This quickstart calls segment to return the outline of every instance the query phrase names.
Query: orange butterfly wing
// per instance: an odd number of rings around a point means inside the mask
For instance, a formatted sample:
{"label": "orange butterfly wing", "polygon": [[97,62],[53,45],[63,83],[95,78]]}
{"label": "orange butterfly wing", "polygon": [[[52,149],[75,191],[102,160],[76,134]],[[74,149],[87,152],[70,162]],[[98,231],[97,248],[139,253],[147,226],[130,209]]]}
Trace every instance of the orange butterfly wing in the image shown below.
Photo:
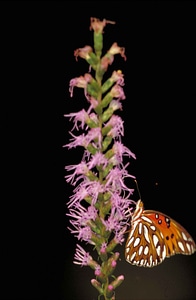
{"label": "orange butterfly wing", "polygon": [[151,267],[155,266],[159,264],[167,257],[169,257],[175,254],[184,254],[188,255],[193,254],[196,250],[196,246],[194,241],[190,234],[178,223],[172,219],[168,216],[160,212],[151,210],[144,210],[142,201],[140,199],[137,203],[136,209],[133,214],[131,222],[131,226],[125,248],[125,257],[128,262],[135,265],[147,267]]}

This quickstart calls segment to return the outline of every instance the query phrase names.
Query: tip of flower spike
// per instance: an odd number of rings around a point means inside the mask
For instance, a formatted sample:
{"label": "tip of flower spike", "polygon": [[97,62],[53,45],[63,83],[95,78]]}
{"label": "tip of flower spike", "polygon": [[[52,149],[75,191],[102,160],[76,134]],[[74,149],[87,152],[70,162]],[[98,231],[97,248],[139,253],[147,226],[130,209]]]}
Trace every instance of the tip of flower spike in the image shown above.
{"label": "tip of flower spike", "polygon": [[117,22],[106,20],[107,19],[103,19],[103,21],[100,21],[100,19],[93,17],[91,17],[90,20],[90,30],[94,30],[97,33],[103,33],[103,29],[106,25],[107,24],[114,24]]}

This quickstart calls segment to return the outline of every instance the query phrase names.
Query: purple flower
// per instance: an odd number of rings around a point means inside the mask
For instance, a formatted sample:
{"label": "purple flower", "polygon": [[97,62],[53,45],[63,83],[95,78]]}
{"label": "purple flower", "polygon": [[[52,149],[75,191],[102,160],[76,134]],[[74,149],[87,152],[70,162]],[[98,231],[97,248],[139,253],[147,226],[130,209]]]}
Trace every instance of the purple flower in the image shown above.
{"label": "purple flower", "polygon": [[108,53],[108,54],[112,55],[119,54],[125,59],[123,60],[126,60],[125,49],[124,47],[119,47],[117,43],[115,41],[109,50]]}
{"label": "purple flower", "polygon": [[112,115],[112,116],[109,121],[104,125],[106,126],[110,126],[113,128],[109,131],[108,135],[112,136],[112,138],[119,138],[124,135],[124,128],[123,123],[124,123],[122,119],[120,119],[122,118],[116,115]]}
{"label": "purple flower", "polygon": [[95,167],[95,166],[99,166],[102,165],[105,169],[106,165],[107,167],[108,161],[103,153],[99,152],[98,152],[96,153],[94,154],[96,155],[93,155],[87,164],[89,169],[91,169]]}
{"label": "purple flower", "polygon": [[135,176],[129,174],[125,168],[125,167],[121,169],[118,167],[114,167],[107,176],[106,179],[107,181],[105,186],[111,190],[111,191],[118,192],[120,195],[122,191],[127,191],[129,196],[130,195],[132,194],[134,190],[130,188],[129,188],[125,185],[124,180],[126,178],[135,178]]}
{"label": "purple flower", "polygon": [[97,215],[97,211],[95,207],[94,206],[90,206],[87,208],[86,208],[79,203],[76,203],[76,204],[73,209],[72,207],[67,214],[67,216],[71,216],[70,217],[75,220],[73,221],[72,219],[72,224],[76,226],[85,226],[87,225],[89,221],[93,220],[94,221],[96,219]]}
{"label": "purple flower", "polygon": [[111,80],[112,80],[118,84],[119,85],[123,86],[124,84],[124,74],[119,70],[117,71],[113,71],[111,78]]}
{"label": "purple flower", "polygon": [[94,274],[97,276],[100,276],[101,274],[101,267],[98,265],[95,270]]}
{"label": "purple flower", "polygon": [[76,205],[77,202],[80,202],[87,197],[91,197],[91,204],[95,205],[94,204],[98,201],[97,200],[99,193],[102,193],[106,191],[105,186],[103,185],[98,181],[91,181],[87,179],[86,179],[83,181],[77,186],[76,187],[73,192],[74,192],[73,195],[70,196],[70,201],[68,201],[68,208],[72,207],[72,206]]}
{"label": "purple flower", "polygon": [[87,100],[90,104],[90,106],[88,110],[88,111],[92,111],[91,110],[96,108],[98,105],[98,100],[96,99],[92,96],[88,96]]}
{"label": "purple flower", "polygon": [[85,241],[89,243],[89,244],[93,244],[91,240],[92,235],[92,231],[90,227],[91,226],[85,226],[83,227],[81,226],[76,222],[72,220],[70,220],[70,224],[71,223],[73,227],[72,228],[68,227],[68,228],[72,234],[74,234],[78,239],[79,240]]}
{"label": "purple flower", "polygon": [[84,133],[78,136],[76,136],[72,133],[70,132],[71,137],[72,135],[72,139],[70,139],[71,142],[65,145],[64,146],[64,147],[68,147],[68,149],[74,148],[78,146],[82,146],[86,148],[92,142],[96,143],[93,141],[96,140],[97,140],[96,146],[100,148],[101,147],[101,143],[102,137],[101,130],[98,126],[97,128],[91,128],[86,135]]}
{"label": "purple flower", "polygon": [[109,109],[110,107],[113,111],[113,112],[117,110],[122,110],[122,105],[119,100],[120,99],[116,100],[112,100],[109,105]]}
{"label": "purple flower", "polygon": [[116,242],[116,244],[122,244],[123,243],[125,239],[124,236],[127,229],[127,226],[125,226],[119,231],[115,232],[115,236],[114,239]]}
{"label": "purple flower", "polygon": [[90,46],[86,46],[82,48],[80,48],[74,51],[74,55],[77,61],[77,57],[80,56],[82,58],[86,59],[86,60],[90,59],[90,55],[93,51],[92,47]]}
{"label": "purple flower", "polygon": [[[70,165],[65,167],[65,169],[69,171],[71,170],[75,170],[73,174],[69,175],[66,175],[65,177],[67,182],[69,182],[74,185],[77,183],[79,179],[82,179],[86,177],[84,175],[88,173],[89,170],[87,165],[86,165],[84,161],[80,161],[82,162],[77,165]],[[75,180],[75,178],[77,175],[78,177]],[[78,176],[79,175],[81,176]]]}
{"label": "purple flower", "polygon": [[[66,114],[63,116],[68,117],[71,119],[69,120],[75,119],[73,120],[74,124],[74,125],[71,131],[72,131],[76,128],[78,130],[80,129],[78,128],[84,129],[84,126],[86,122],[89,117],[87,112],[83,109],[81,111],[74,113]],[[80,122],[80,125],[78,125],[78,122]]]}
{"label": "purple flower", "polygon": [[73,206],[77,203],[80,203],[84,198],[88,196],[88,192],[85,187],[86,186],[80,185],[79,185],[74,189],[73,193],[74,191],[73,195],[70,196],[70,199],[67,204],[69,208]]}
{"label": "purple flower", "polygon": [[119,157],[120,158],[120,162],[122,162],[123,155],[124,156],[126,156],[131,157],[135,159],[136,159],[136,157],[134,153],[128,148],[120,142],[119,141],[115,141],[114,146],[113,144],[113,148],[115,155]]}
{"label": "purple flower", "polygon": [[76,136],[72,133],[70,132],[71,137],[72,135],[72,139],[70,139],[70,143],[67,144],[62,147],[67,147],[68,149],[75,148],[78,146],[82,146],[84,143],[85,139],[85,135],[84,133],[78,136]]}
{"label": "purple flower", "polygon": [[86,190],[88,194],[91,198],[92,205],[95,205],[98,199],[98,195],[104,193],[106,190],[105,185],[100,183],[99,181],[95,181],[85,180],[87,181],[83,181],[80,185],[83,189],[85,187]]}
{"label": "purple flower", "polygon": [[76,246],[77,247],[76,250],[73,263],[76,264],[83,266],[88,266],[92,260],[92,258],[89,253],[84,250],[78,243]]}
{"label": "purple flower", "polygon": [[86,148],[89,144],[91,142],[97,139],[97,143],[96,143],[99,148],[101,148],[101,144],[102,138],[101,130],[98,126],[97,128],[94,128],[90,129],[84,139],[83,146]]}
{"label": "purple flower", "polygon": [[105,242],[103,243],[102,244],[100,249],[100,253],[105,254],[107,251],[107,243]]}
{"label": "purple flower", "polygon": [[124,90],[123,89],[119,84],[115,84],[112,88],[110,92],[113,97],[113,98],[117,98],[119,100],[124,100],[125,98]]}

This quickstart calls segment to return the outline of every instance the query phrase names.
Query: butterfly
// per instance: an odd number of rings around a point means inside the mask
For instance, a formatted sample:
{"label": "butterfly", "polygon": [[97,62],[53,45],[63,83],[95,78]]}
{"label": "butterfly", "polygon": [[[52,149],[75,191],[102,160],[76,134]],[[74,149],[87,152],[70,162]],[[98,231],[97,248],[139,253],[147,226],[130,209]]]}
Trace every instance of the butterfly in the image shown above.
{"label": "butterfly", "polygon": [[131,218],[131,225],[125,247],[125,257],[126,261],[133,265],[145,267],[153,267],[163,262],[166,257],[168,258],[176,254],[182,254],[189,255],[193,254],[196,250],[196,245],[193,239],[186,229],[174,220],[168,216],[160,212],[153,210],[144,210],[143,202],[140,199],[136,204],[136,208]]}

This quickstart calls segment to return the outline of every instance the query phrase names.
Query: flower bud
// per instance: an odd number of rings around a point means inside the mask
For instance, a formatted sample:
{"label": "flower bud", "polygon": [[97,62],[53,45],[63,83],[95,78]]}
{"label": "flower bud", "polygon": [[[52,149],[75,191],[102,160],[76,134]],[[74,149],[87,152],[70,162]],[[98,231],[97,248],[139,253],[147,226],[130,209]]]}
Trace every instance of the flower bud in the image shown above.
{"label": "flower bud", "polygon": [[117,277],[114,281],[110,283],[110,286],[112,286],[114,290],[115,289],[124,281],[124,277],[125,276],[121,275]]}
{"label": "flower bud", "polygon": [[91,282],[92,285],[97,289],[100,294],[103,294],[103,291],[102,286],[96,279],[92,279]]}
{"label": "flower bud", "polygon": [[116,264],[116,262],[118,259],[120,254],[121,253],[117,252],[113,254],[108,260],[104,267],[104,273],[108,274],[106,275],[109,276],[114,272],[117,262]]}

